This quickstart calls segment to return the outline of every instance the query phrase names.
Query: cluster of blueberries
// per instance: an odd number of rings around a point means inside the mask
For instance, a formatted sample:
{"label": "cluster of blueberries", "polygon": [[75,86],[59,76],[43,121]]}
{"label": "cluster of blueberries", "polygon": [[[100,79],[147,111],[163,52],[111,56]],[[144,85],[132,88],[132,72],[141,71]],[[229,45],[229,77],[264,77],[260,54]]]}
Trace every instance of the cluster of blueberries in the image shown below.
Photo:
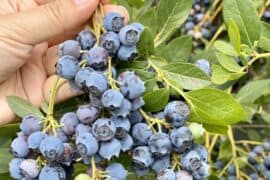
{"label": "cluster of blueberries", "polygon": [[[57,128],[55,133],[50,129],[45,132],[44,121],[32,115],[25,116],[20,125],[21,130],[11,144],[11,151],[14,157],[9,164],[10,174],[14,179],[33,179],[46,180],[50,179],[61,180],[68,179],[66,168],[77,162],[91,166],[93,159],[96,164],[109,161],[114,157],[119,157],[121,152],[127,152],[131,155],[133,171],[137,174],[142,176],[148,173],[151,169],[156,172],[158,180],[203,179],[209,175],[208,154],[206,149],[202,146],[193,142],[192,133],[185,125],[190,113],[189,107],[182,101],[170,101],[163,111],[155,114],[147,114],[151,117],[166,121],[170,124],[170,128],[164,128],[154,133],[140,111],[144,103],[142,96],[145,90],[144,82],[132,71],[124,71],[117,76],[116,68],[110,67],[110,57],[124,61],[133,60],[137,53],[136,45],[144,28],[139,22],[124,26],[124,17],[116,13],[109,13],[104,20],[104,27],[106,31],[98,40],[91,31],[85,30],[79,33],[76,40],[69,40],[60,45],[59,54],[60,58],[56,66],[57,75],[71,82],[80,90],[90,94],[90,103],[79,106],[76,112],[67,112],[58,120],[61,126]],[[106,168],[99,167],[107,175],[105,179],[112,180],[124,180],[127,176],[127,170],[119,163],[110,163]],[[174,171],[172,155],[176,153],[183,170]],[[198,67],[211,73],[210,64],[197,62]],[[88,173],[89,178],[93,176],[90,166]]]}
{"label": "cluster of blueberries", "polygon": [[[270,150],[270,142],[266,141],[263,145],[259,145],[254,147],[247,157],[247,161],[249,164],[245,170],[247,174],[249,174],[250,179],[252,180],[256,180],[263,179],[270,180],[270,154],[269,156]],[[234,164],[232,164],[228,167],[227,171],[228,177],[229,180],[237,180],[236,175],[236,168]],[[217,170],[222,170],[225,166],[224,162],[220,160],[218,160],[214,163],[213,168]],[[224,176],[220,178],[223,180],[224,178],[224,180],[227,178]]]}
{"label": "cluster of blueberries", "polygon": [[196,42],[195,46],[198,47],[202,47],[203,45],[203,43],[199,41],[202,38],[209,40],[210,40],[216,31],[217,27],[212,23],[209,21],[207,21],[203,24],[197,30],[196,26],[201,23],[206,13],[210,7],[212,3],[212,0],[193,0],[193,3],[192,8],[187,20],[184,25],[181,26],[181,31],[186,34],[191,35],[196,41],[194,42]]}

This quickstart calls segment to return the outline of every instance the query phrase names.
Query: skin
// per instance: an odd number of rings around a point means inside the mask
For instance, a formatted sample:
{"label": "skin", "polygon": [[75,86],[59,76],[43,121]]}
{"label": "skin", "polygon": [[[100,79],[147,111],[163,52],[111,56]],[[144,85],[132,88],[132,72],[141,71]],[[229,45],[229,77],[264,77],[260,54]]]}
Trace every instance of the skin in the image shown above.
{"label": "skin", "polygon": [[[1,63],[0,70],[0,125],[6,124],[12,121],[15,116],[10,109],[6,101],[6,96],[19,96],[29,101],[36,106],[39,107],[44,100],[48,102],[49,96],[49,91],[55,79],[55,64],[57,60],[58,45],[65,40],[70,39],[74,39],[75,35],[82,29],[86,21],[91,17],[98,5],[99,0],[1,0],[0,5],[0,59]],[[79,94],[71,90],[67,83],[60,89],[55,102],[59,102]],[[122,7],[108,4],[109,0],[103,0],[105,13],[112,12],[117,12],[125,16],[125,21],[128,22],[128,12]]]}

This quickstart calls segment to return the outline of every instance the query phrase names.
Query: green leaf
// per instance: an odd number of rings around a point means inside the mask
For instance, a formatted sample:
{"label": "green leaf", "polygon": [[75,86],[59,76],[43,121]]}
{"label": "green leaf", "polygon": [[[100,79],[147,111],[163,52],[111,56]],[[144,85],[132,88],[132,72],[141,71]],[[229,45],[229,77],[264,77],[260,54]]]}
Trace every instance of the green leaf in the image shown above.
{"label": "green leaf", "polygon": [[209,124],[203,124],[203,126],[208,132],[218,134],[226,134],[228,130],[228,127],[226,126],[211,125]]}
{"label": "green leaf", "polygon": [[127,1],[131,6],[139,8],[137,7],[140,7],[144,5],[144,0],[127,0]]}
{"label": "green leaf", "polygon": [[39,109],[27,101],[19,97],[13,96],[7,96],[6,99],[10,108],[11,108],[14,113],[20,117],[23,117],[29,115],[33,115],[38,117],[42,119],[44,118],[43,114],[41,113]]}
{"label": "green leaf", "polygon": [[157,83],[155,82],[157,82],[156,78],[152,78],[154,79],[150,79],[145,81],[145,85],[146,89],[145,94],[151,91],[153,91],[154,88],[157,87]]}
{"label": "green leaf", "polygon": [[258,43],[258,47],[262,48],[263,50],[270,51],[270,24],[266,23],[262,23],[261,33],[261,37]]}
{"label": "green leaf", "polygon": [[179,87],[189,90],[199,89],[207,86],[211,84],[211,82],[210,77],[203,72],[203,71],[192,64],[186,63],[172,63],[162,67],[160,70],[163,74],[164,78],[172,84],[174,84]]}
{"label": "green leaf", "polygon": [[156,50],[156,55],[162,56],[163,57],[167,60],[171,62],[171,61],[178,62],[187,62],[191,54],[192,46],[192,37],[190,36],[182,36],[177,38],[172,41],[167,45],[166,46],[162,46]]}
{"label": "green leaf", "polygon": [[9,172],[9,163],[12,158],[12,156],[9,151],[11,149],[7,148],[0,148],[0,160],[1,158],[0,165],[0,171],[1,175],[2,173],[6,173]]}
{"label": "green leaf", "polygon": [[149,112],[156,112],[161,110],[165,107],[168,102],[169,98],[169,89],[167,88],[161,88],[163,89],[156,90],[148,93],[143,97],[145,102],[144,109],[145,110]]}
{"label": "green leaf", "polygon": [[9,124],[1,126],[0,127],[0,137],[14,137],[16,136],[16,132],[18,132],[20,130],[19,125],[18,123],[14,124]]}
{"label": "green leaf", "polygon": [[192,110],[190,120],[195,122],[199,122],[205,124],[210,124],[214,125],[225,126],[236,123],[246,118],[245,112],[241,106],[231,95],[223,91],[215,89],[201,89],[197,90],[191,91],[185,94],[185,96]]}
{"label": "green leaf", "polygon": [[225,23],[228,25],[231,19],[233,19],[238,27],[239,29],[240,34],[242,43],[245,44],[249,45],[251,47],[253,46],[254,42],[259,40],[260,38],[260,32],[261,27],[260,22],[256,8],[252,0],[224,0],[223,13]]}
{"label": "green leaf", "polygon": [[248,83],[248,84],[241,88],[241,89],[238,93],[236,97],[239,102],[243,104],[247,104],[254,103],[257,99],[263,95],[265,95],[270,94],[270,80],[268,79],[266,80],[262,80],[252,81]]}
{"label": "green leaf", "polygon": [[234,48],[238,54],[240,54],[241,46],[241,40],[239,30],[236,23],[235,23],[233,19],[230,19],[229,21],[228,28],[228,32],[230,40]]}
{"label": "green leaf", "polygon": [[219,150],[218,159],[225,160],[229,160],[232,156],[231,145],[229,141],[227,140],[223,142],[222,143],[220,146]]}
{"label": "green leaf", "polygon": [[238,56],[238,54],[232,46],[228,43],[224,41],[218,40],[217,40],[214,45],[215,49],[224,54],[231,56]]}
{"label": "green leaf", "polygon": [[137,16],[136,21],[141,23],[145,26],[149,28],[151,31],[152,32],[156,32],[156,22],[155,20],[156,16],[156,12],[154,8],[149,7],[145,12],[139,12],[138,17]]}
{"label": "green leaf", "polygon": [[220,64],[227,70],[231,72],[237,72],[235,73],[242,72],[241,69],[242,69],[241,66],[240,66],[236,63],[236,59],[232,56],[227,55],[219,52],[216,52],[216,56]]}
{"label": "green leaf", "polygon": [[141,57],[147,57],[153,54],[154,54],[154,38],[152,32],[147,28],[145,28],[141,35],[140,40],[137,44],[137,46],[140,58]]}
{"label": "green leaf", "polygon": [[171,37],[171,36],[187,18],[192,6],[192,0],[160,0],[157,10],[156,23],[157,23],[158,33],[155,39],[155,47],[157,47],[162,44]]}

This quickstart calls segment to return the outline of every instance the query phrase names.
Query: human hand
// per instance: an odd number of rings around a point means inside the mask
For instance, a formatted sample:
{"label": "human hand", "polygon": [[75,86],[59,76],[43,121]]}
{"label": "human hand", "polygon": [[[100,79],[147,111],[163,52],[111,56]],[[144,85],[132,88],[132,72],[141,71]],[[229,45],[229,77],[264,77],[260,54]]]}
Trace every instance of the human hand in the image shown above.
{"label": "human hand", "polygon": [[[19,96],[26,99],[36,106],[40,106],[41,102],[49,99],[49,90],[56,77],[54,74],[55,70],[55,64],[58,58],[57,54],[58,48],[58,44],[67,39],[73,39],[78,32],[82,29],[84,24],[94,12],[98,5],[99,0],[2,0],[0,3],[0,59],[1,63],[0,70],[0,125],[6,124],[12,120],[14,116],[6,101],[6,96]],[[128,12],[122,7],[108,4],[108,0],[103,0],[105,13],[112,12],[117,12],[125,16],[128,22]],[[67,84],[60,88],[56,101],[58,102],[76,95]]]}

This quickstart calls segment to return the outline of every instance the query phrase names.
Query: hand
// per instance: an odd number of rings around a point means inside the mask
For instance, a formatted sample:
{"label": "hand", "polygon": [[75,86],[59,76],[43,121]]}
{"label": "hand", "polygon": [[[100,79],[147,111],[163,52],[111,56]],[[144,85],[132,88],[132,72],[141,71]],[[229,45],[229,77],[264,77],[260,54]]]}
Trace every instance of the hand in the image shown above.
{"label": "hand", "polygon": [[[10,122],[15,117],[8,105],[6,101],[6,96],[19,96],[26,99],[36,106],[40,106],[41,102],[49,99],[49,90],[56,77],[54,74],[55,70],[55,65],[57,58],[58,44],[68,39],[73,39],[78,32],[82,29],[84,24],[94,12],[100,0],[1,0],[0,5],[0,63],[0,125]],[[112,12],[118,12],[126,17],[126,22],[128,19],[128,13],[123,7],[111,5],[108,5],[108,0],[103,0],[105,13]],[[60,88],[56,101],[58,102],[76,95],[67,84]]]}

